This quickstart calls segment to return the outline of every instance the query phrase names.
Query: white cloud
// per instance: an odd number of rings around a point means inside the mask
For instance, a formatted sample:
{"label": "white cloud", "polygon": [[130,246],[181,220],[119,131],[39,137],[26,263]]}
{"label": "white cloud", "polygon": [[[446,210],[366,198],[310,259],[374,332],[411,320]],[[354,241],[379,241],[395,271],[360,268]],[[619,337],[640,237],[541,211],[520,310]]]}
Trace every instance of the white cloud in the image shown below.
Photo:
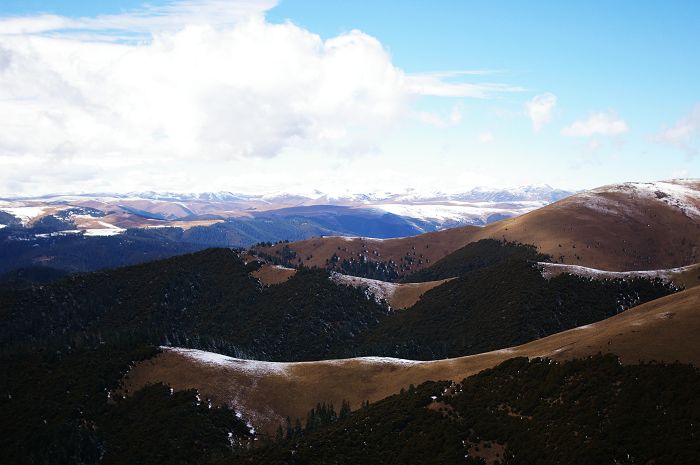
{"label": "white cloud", "polygon": [[[274,157],[286,152],[305,153],[312,147],[328,156],[376,152],[379,141],[407,115],[415,114],[410,108],[417,95],[486,98],[502,92],[515,92],[518,87],[495,83],[467,83],[462,80],[488,72],[468,71],[411,75],[394,65],[388,52],[376,38],[356,30],[325,39],[290,22],[271,25],[263,15],[275,2],[246,0],[192,0],[147,7],[122,14],[73,19],[52,15],[0,18],[0,162],[0,194],[19,194],[31,190],[113,189],[118,177],[125,183],[159,181],[173,189],[185,187],[181,170],[196,172],[195,163]],[[457,105],[449,114],[423,118],[430,124],[455,125],[461,121],[461,106]]]}
{"label": "white cloud", "polygon": [[618,135],[627,132],[628,128],[626,122],[613,112],[599,112],[591,115],[586,120],[578,120],[571,125],[562,129],[561,134],[565,136],[574,137],[589,137],[597,135],[609,136],[614,135]]}
{"label": "white cloud", "polygon": [[463,120],[463,104],[460,102],[453,106],[449,113],[450,114],[442,115],[434,112],[424,111],[418,111],[414,112],[415,118],[424,123],[439,128],[445,128],[458,125]]}
{"label": "white cloud", "polygon": [[444,97],[455,97],[488,98],[497,93],[512,92],[520,92],[526,90],[521,87],[498,83],[479,83],[453,82],[448,79],[458,76],[470,74],[467,72],[453,72],[447,73],[443,72],[441,73],[430,73],[410,75],[406,77],[406,88],[408,92],[418,95],[424,95]]}
{"label": "white cloud", "polygon": [[492,132],[488,131],[480,133],[478,139],[481,144],[487,144],[491,143],[495,141],[495,138]]}
{"label": "white cloud", "polygon": [[680,148],[690,156],[697,155],[699,150],[698,145],[700,133],[700,103],[697,103],[689,113],[679,120],[672,126],[662,131],[655,139],[659,142],[667,144]]}
{"label": "white cloud", "polygon": [[[0,34],[5,35],[11,34],[16,35],[35,33],[49,33],[68,37],[100,39],[107,40],[114,37],[140,38],[149,37],[155,31],[177,31],[186,25],[203,24],[218,28],[229,26],[253,16],[261,16],[276,5],[276,0],[182,0],[160,5],[145,5],[141,8],[118,14],[90,17],[70,18],[47,14],[0,18]],[[91,30],[94,34],[85,36]]]}
{"label": "white cloud", "polygon": [[552,115],[552,113],[557,103],[557,97],[550,93],[544,93],[534,97],[525,104],[527,114],[532,121],[533,129],[537,132],[541,130],[544,126],[550,122]]}

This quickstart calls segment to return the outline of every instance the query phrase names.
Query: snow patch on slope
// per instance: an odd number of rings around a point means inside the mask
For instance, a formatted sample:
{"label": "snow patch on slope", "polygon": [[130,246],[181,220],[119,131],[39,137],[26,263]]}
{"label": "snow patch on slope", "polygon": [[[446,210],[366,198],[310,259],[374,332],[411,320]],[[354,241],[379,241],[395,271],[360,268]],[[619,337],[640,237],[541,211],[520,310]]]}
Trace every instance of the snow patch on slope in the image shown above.
{"label": "snow patch on slope", "polygon": [[2,206],[0,210],[8,213],[20,219],[23,225],[25,225],[41,215],[47,210],[47,207],[24,206],[20,207],[6,207]]}
{"label": "snow patch on slope", "polygon": [[637,278],[660,279],[667,283],[672,281],[674,275],[690,270],[697,265],[668,269],[618,272],[601,270],[577,265],[571,265],[554,263],[540,262],[537,264],[541,271],[543,277],[548,279],[562,273],[564,273],[596,279],[622,279]]}
{"label": "snow patch on slope", "polygon": [[383,301],[388,303],[393,296],[399,285],[395,283],[391,283],[383,281],[346,275],[331,271],[330,280],[336,283],[365,289],[369,296],[373,297],[377,303],[381,303]]}
{"label": "snow patch on slope", "polygon": [[581,194],[575,197],[585,200],[586,206],[607,213],[619,213],[630,214],[634,213],[620,202],[601,195],[608,193],[622,193],[629,196],[646,199],[665,204],[670,207],[678,209],[687,216],[696,219],[700,218],[700,185],[697,181],[683,180],[666,181],[643,183],[628,183],[598,188]]}
{"label": "snow patch on slope", "polygon": [[430,204],[382,203],[372,205],[372,207],[395,215],[427,221],[433,221],[444,224],[480,223],[486,224],[491,216],[496,215],[507,217],[517,216],[547,205],[547,201],[524,201],[508,203],[500,205],[496,203],[488,202],[464,203],[455,202]]}
{"label": "snow patch on slope", "polygon": [[[355,362],[363,364],[380,365],[407,366],[414,366],[424,364],[428,364],[434,361],[425,361],[395,358],[389,357],[367,356],[365,357],[359,357],[347,359],[323,360],[322,363],[329,365],[346,365],[349,363]],[[298,364],[309,363],[316,364],[320,362],[298,362]]]}
{"label": "snow patch on slope", "polygon": [[226,368],[227,367],[237,371],[257,376],[265,376],[272,375],[285,376],[288,374],[287,367],[288,363],[278,362],[272,362],[240,359],[227,356],[221,354],[192,349],[165,347],[160,348],[165,351],[175,352],[201,364]]}
{"label": "snow patch on slope", "polygon": [[104,228],[93,228],[85,229],[85,236],[113,236],[124,232],[127,230],[105,222],[103,221],[98,221],[99,226],[100,224]]}

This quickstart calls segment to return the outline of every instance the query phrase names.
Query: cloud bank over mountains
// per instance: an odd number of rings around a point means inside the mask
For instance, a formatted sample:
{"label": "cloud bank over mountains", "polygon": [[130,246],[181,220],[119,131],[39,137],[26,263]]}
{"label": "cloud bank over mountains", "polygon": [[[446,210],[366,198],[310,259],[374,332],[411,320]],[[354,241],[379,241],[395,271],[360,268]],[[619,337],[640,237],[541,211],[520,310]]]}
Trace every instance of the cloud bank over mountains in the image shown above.
{"label": "cloud bank over mountains", "polygon": [[[292,23],[272,24],[263,15],[275,2],[185,1],[114,15],[74,19],[51,15],[0,19],[0,122],[4,129],[0,137],[0,183],[21,192],[27,190],[21,180],[31,175],[42,176],[48,164],[69,182],[97,177],[108,168],[117,172],[165,170],[175,162],[186,168],[189,161],[274,157],[290,149],[300,151],[321,147],[328,155],[370,152],[380,137],[406,115],[413,99],[422,96],[482,97],[519,90],[506,84],[453,82],[454,75],[427,74],[409,75],[393,64],[389,53],[377,39],[357,29],[326,39]],[[427,119],[440,122],[440,116],[427,114]],[[450,120],[460,119],[456,112]]]}

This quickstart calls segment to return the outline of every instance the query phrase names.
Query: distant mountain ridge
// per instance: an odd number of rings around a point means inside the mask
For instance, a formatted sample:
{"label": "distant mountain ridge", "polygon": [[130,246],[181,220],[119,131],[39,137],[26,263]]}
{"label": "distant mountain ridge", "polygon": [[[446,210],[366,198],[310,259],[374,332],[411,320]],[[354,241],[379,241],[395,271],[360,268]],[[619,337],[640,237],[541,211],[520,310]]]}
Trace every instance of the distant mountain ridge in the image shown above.
{"label": "distant mountain ridge", "polygon": [[169,201],[195,201],[226,202],[235,201],[298,202],[298,206],[316,204],[324,200],[330,205],[369,204],[381,201],[415,202],[434,201],[497,202],[528,201],[543,201],[554,202],[575,193],[573,191],[555,188],[543,183],[543,185],[528,185],[506,188],[476,187],[462,192],[422,191],[411,187],[401,191],[369,192],[365,193],[349,192],[333,194],[319,190],[313,190],[305,192],[281,191],[252,194],[232,191],[190,192],[137,191],[125,193],[104,192],[88,193],[63,193],[32,196],[16,196],[0,197],[0,200],[17,201],[65,200],[86,198],[97,199],[139,199]]}
{"label": "distant mountain ridge", "polygon": [[[480,188],[454,194],[408,189],[402,192],[328,194],[320,191],[247,194],[228,192],[182,193],[149,191],[126,193],[60,194],[0,200],[0,259],[0,273],[41,265],[72,271],[88,271],[108,266],[125,265],[139,262],[137,251],[146,242],[150,243],[148,260],[209,247],[247,247],[264,242],[295,241],[324,236],[359,236],[383,239],[412,236],[464,225],[481,226],[523,214],[546,205],[570,193],[547,186],[527,186],[509,190]],[[127,257],[123,260],[85,260],[84,256]],[[91,250],[92,254],[73,253],[76,250]],[[99,242],[93,236],[103,236]]]}

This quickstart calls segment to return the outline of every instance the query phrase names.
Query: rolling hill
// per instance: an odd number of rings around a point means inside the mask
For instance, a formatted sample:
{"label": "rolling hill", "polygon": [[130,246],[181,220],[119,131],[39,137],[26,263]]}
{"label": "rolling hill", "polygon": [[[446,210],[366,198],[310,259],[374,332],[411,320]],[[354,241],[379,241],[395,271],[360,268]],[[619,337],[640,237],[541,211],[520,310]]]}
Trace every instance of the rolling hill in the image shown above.
{"label": "rolling hill", "polygon": [[[245,262],[241,255],[229,249],[213,249],[134,266],[92,273],[72,275],[46,285],[0,290],[0,348],[18,345],[43,346],[60,341],[68,345],[80,340],[119,340],[191,347],[262,360],[279,361],[299,361],[372,355],[422,359],[427,360],[465,355],[522,343],[582,324],[598,321],[633,306],[676,291],[675,287],[659,280],[644,278],[596,280],[566,274],[546,279],[536,265],[524,257],[536,255],[531,247],[508,245],[493,241],[481,241],[466,247],[493,254],[496,260],[481,262],[479,253],[473,254],[477,267],[453,279],[400,285],[350,277],[318,269],[305,268],[294,271],[272,267],[262,268],[258,262]],[[270,270],[286,276],[273,285],[263,285],[258,277],[272,278]]]}
{"label": "rolling hill", "polygon": [[319,238],[287,244],[277,244],[267,247],[258,247],[253,250],[268,257],[286,259],[287,264],[324,267],[363,276],[373,268],[363,264],[372,262],[389,271],[382,274],[387,278],[398,279],[426,268],[469,243],[484,239],[496,239],[536,246],[539,252],[550,256],[557,262],[613,271],[665,269],[700,263],[700,180],[673,180],[654,183],[630,183],[606,186],[576,194],[515,218],[506,219],[481,227],[462,227],[414,237],[379,241],[363,238]]}
{"label": "rolling hill", "polygon": [[340,405],[342,400],[348,400],[354,409],[367,400],[374,402],[396,393],[412,384],[416,385],[428,380],[460,380],[515,357],[547,357],[557,360],[567,360],[603,353],[615,353],[624,364],[634,364],[640,361],[658,361],[700,364],[700,352],[696,336],[700,328],[700,286],[628,310],[603,321],[559,333],[519,346],[466,357],[425,362],[375,357],[295,363],[277,363],[235,359],[211,353],[185,349],[164,349],[163,353],[134,367],[128,374],[126,385],[130,391],[154,382],[164,382],[178,389],[196,388],[204,395],[219,403],[235,406],[260,428],[272,433],[286,417],[305,418],[307,413],[318,401]]}

